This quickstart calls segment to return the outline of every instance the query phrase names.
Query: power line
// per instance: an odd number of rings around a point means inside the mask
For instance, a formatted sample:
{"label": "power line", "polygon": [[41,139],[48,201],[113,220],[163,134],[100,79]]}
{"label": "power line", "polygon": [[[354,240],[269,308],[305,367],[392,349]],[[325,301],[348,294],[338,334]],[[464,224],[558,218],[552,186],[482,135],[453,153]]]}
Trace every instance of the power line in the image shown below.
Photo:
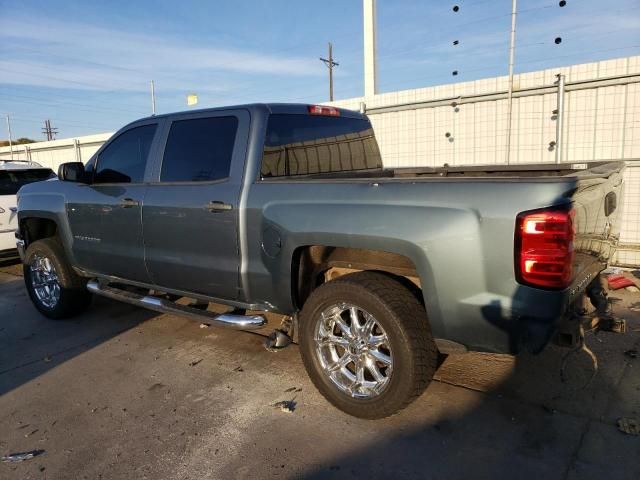
{"label": "power line", "polygon": [[124,113],[142,115],[143,110],[134,110],[109,107],[98,105],[98,100],[95,105],[66,101],[68,100],[58,101],[50,101],[36,97],[17,94],[12,94],[0,93],[0,97],[14,98],[15,97],[19,99],[16,102],[43,106],[48,107],[73,106],[75,110],[79,110],[91,112],[106,111],[117,113]]}
{"label": "power line", "polygon": [[[83,127],[96,129],[101,130],[106,130],[113,129],[113,126],[107,127],[103,125],[99,126],[94,124],[88,124],[84,122],[78,122],[63,120],[57,120],[57,123],[77,127]],[[38,122],[42,121],[39,118],[31,116],[26,116],[21,114],[18,116],[11,115],[12,120],[16,120],[24,122]]]}

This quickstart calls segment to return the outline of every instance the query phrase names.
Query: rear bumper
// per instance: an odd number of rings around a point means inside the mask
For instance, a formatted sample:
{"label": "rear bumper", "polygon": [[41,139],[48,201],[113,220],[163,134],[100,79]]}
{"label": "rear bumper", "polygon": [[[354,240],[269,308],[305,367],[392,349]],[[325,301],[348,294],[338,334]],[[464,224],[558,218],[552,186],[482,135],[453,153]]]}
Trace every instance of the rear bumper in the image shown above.
{"label": "rear bumper", "polygon": [[10,228],[8,229],[4,228],[0,228],[0,252],[8,250],[15,249],[15,238],[14,236],[15,228]]}
{"label": "rear bumper", "polygon": [[565,331],[567,325],[573,325],[573,304],[582,299],[588,286],[606,266],[601,262],[593,262],[580,273],[569,288],[562,290],[546,290],[518,285],[510,296],[501,296],[488,293],[465,300],[460,306],[459,313],[455,318],[455,327],[448,329],[446,339],[460,343],[473,351],[484,351],[516,354],[523,351],[534,353],[541,352],[559,331]]}
{"label": "rear bumper", "polygon": [[15,230],[14,234],[16,247],[21,261],[24,263],[25,257],[25,242],[20,232]]}
{"label": "rear bumper", "polygon": [[515,324],[519,326],[518,332],[519,337],[511,346],[516,348],[514,353],[524,350],[534,353],[540,353],[546,346],[558,333],[574,332],[578,324],[575,317],[574,307],[584,296],[588,286],[597,279],[599,274],[607,265],[594,261],[590,266],[586,268],[575,278],[570,287],[562,291],[551,292],[543,291],[538,291],[536,295],[526,299],[530,307],[525,311],[517,312]]}

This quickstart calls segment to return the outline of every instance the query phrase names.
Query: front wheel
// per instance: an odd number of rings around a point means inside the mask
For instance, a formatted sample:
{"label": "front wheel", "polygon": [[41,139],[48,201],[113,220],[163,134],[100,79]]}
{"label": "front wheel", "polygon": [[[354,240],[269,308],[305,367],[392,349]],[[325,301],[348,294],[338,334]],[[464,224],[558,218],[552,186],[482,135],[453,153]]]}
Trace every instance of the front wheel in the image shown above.
{"label": "front wheel", "polygon": [[86,289],[86,280],[76,274],[71,267],[66,257],[63,247],[56,238],[47,238],[33,242],[28,246],[25,255],[23,270],[25,284],[30,297],[35,307],[44,315],[52,319],[63,319],[72,317],[84,311],[90,303],[91,295]]}
{"label": "front wheel", "polygon": [[301,313],[300,345],[303,361],[312,380],[321,393],[336,407],[356,417],[375,419],[392,415],[405,407],[421,394],[432,379],[437,364],[438,352],[430,331],[425,309],[414,295],[399,282],[384,274],[376,272],[360,272],[341,277],[317,288],[308,299]]}

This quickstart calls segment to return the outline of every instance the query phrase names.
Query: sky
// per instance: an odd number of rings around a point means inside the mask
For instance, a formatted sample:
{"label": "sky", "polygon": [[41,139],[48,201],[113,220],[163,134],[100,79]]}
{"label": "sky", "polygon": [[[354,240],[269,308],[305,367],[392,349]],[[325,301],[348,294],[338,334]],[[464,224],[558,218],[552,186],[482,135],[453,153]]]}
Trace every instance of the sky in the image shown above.
{"label": "sky", "polygon": [[[334,75],[336,100],[363,95],[362,0],[161,0],[57,1],[0,0],[0,114],[10,115],[13,137],[43,138],[43,120],[50,119],[60,138],[112,131],[151,112],[150,81],[154,80],[158,113],[187,110],[186,94],[197,93],[199,100],[197,108],[269,101],[318,102],[328,100],[328,71],[318,57],[327,55],[327,42],[332,41],[335,61],[339,63]],[[380,93],[506,75],[508,62],[511,0],[378,0],[378,81]],[[640,54],[640,0],[568,0],[562,9],[558,0],[519,0],[515,73]],[[8,137],[3,128],[0,139]]]}

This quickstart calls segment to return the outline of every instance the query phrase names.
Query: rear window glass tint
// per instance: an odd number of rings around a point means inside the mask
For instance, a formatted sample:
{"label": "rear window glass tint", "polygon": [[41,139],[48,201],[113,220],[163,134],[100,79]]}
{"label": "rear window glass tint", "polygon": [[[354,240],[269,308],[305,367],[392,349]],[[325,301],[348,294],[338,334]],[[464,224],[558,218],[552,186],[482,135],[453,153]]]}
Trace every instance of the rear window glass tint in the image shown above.
{"label": "rear window glass tint", "polygon": [[354,171],[382,168],[381,157],[371,124],[367,119],[291,114],[274,114],[269,117],[261,168],[262,178]]}
{"label": "rear window glass tint", "polygon": [[46,180],[51,178],[55,178],[55,175],[51,169],[43,169],[13,170],[0,170],[0,195],[15,195],[22,186],[34,182]]}
{"label": "rear window glass tint", "polygon": [[230,168],[238,125],[238,119],[233,116],[191,119],[172,122],[171,128],[165,149],[162,167],[161,182],[192,182],[211,181],[223,179],[229,176]]}

